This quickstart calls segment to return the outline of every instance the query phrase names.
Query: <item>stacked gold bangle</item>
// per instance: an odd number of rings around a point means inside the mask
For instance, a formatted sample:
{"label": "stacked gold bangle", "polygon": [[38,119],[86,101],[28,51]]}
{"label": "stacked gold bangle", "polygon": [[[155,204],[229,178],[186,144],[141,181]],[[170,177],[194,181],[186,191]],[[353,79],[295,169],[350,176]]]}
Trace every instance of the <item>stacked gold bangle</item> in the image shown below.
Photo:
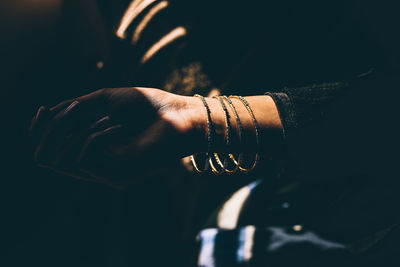
{"label": "stacked gold bangle", "polygon": [[[226,168],[225,159],[223,163],[218,154],[214,152],[213,155],[220,168],[220,170],[217,169],[213,163],[212,159],[210,159],[210,164],[213,173],[218,175],[227,172],[225,173],[231,174],[235,173],[238,168],[237,164],[236,166],[233,170],[229,170],[227,166]],[[228,111],[224,102],[224,97],[226,96],[216,96],[213,98],[217,98],[221,104],[222,107],[225,115],[226,131],[226,144],[228,148],[231,146],[231,132],[232,130]],[[233,156],[232,154],[228,154],[229,157]]]}
{"label": "stacked gold bangle", "polygon": [[[202,101],[207,114],[207,137],[208,147],[206,155],[206,162],[205,167],[202,171],[199,168],[194,155],[191,156],[191,161],[196,171],[201,174],[208,171],[208,165],[210,166],[213,174],[218,175],[225,173],[230,174],[235,174],[238,170],[243,173],[248,173],[255,169],[259,161],[260,135],[260,128],[253,112],[249,104],[245,98],[241,96],[218,96],[214,97],[219,101],[223,109],[225,115],[226,131],[226,136],[225,140],[228,150],[231,146],[231,136],[232,128],[230,123],[230,119],[228,111],[224,101],[228,103],[235,117],[239,131],[239,142],[243,142],[242,138],[243,136],[243,126],[236,109],[231,99],[232,98],[240,100],[246,108],[252,119],[255,130],[257,149],[254,162],[249,169],[242,166],[243,160],[243,154],[239,153],[238,159],[232,154],[229,153],[227,158],[222,161],[220,155],[213,150],[213,145],[215,133],[214,127],[211,119],[210,110],[204,97],[196,94],[195,97],[199,97]],[[229,169],[226,163],[228,158],[233,162],[235,166],[233,169]],[[217,165],[213,163],[214,161],[218,164]]]}
{"label": "stacked gold bangle", "polygon": [[208,162],[211,162],[211,157],[213,141],[214,137],[214,133],[215,133],[211,119],[211,113],[208,105],[207,102],[203,96],[196,94],[193,96],[200,98],[205,108],[207,116],[207,149],[205,166],[202,170],[200,169],[199,168],[195,158],[195,155],[191,155],[191,157],[190,158],[194,168],[199,174],[201,174],[207,171],[208,167]]}
{"label": "stacked gold bangle", "polygon": [[[252,118],[255,129],[256,140],[256,144],[259,151],[260,146],[260,129],[258,123],[252,110],[249,104],[245,98],[241,96],[230,96],[230,98],[235,98],[240,100],[245,106],[247,110]],[[239,168],[241,172],[247,173],[251,172],[255,168],[258,163],[259,159],[259,155],[258,150],[255,155],[255,157],[253,165],[249,168],[244,168],[239,165],[240,161],[236,161],[233,157],[232,159]]]}

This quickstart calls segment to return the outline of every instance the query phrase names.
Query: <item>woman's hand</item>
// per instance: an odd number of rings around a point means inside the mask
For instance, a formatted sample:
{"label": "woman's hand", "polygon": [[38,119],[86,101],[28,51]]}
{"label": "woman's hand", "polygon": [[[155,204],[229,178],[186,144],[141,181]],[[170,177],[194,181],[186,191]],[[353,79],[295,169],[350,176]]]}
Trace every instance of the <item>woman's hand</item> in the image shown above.
{"label": "woman's hand", "polygon": [[97,181],[115,185],[137,182],[143,176],[160,169],[185,156],[200,150],[206,146],[202,128],[205,113],[198,112],[202,108],[200,102],[192,97],[178,96],[158,89],[142,88],[117,88],[115,89],[102,89],[81,97],[65,101],[51,108],[41,107],[32,122],[31,129],[34,140],[34,158],[41,165],[78,178]]}
{"label": "woman's hand", "polygon": [[[148,88],[117,88],[115,89],[102,89],[81,97],[65,101],[52,108],[41,107],[32,121],[31,130],[34,141],[34,157],[39,164],[78,178],[116,185],[122,185],[134,183],[184,157],[194,153],[205,152],[207,145],[207,116],[202,102],[199,98],[175,95],[161,90]],[[239,141],[237,120],[232,110],[228,110],[232,128],[232,145],[228,148],[226,144],[226,116],[218,100],[214,98],[206,98],[215,132],[214,148],[216,152],[241,152],[270,151],[282,128],[276,107],[271,97],[263,95],[246,97],[254,112],[261,130],[262,147],[258,147],[255,141],[255,131],[252,118],[243,104],[238,99],[232,99],[244,129],[243,138]]]}

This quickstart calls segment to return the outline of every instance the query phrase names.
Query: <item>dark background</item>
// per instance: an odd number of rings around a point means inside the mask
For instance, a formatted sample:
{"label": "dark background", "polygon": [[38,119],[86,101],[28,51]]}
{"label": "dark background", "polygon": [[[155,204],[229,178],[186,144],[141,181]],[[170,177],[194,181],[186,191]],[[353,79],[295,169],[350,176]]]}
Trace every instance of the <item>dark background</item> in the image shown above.
{"label": "dark background", "polygon": [[[121,191],[102,185],[71,179],[37,167],[32,159],[30,137],[27,130],[31,119],[40,105],[52,106],[63,100],[90,92],[98,88],[136,85],[159,86],[161,84],[137,77],[123,76],[126,64],[123,60],[127,47],[114,36],[115,26],[130,1],[48,0],[0,0],[0,97],[1,145],[0,150],[1,210],[1,266],[157,266],[162,265],[187,266],[193,252],[194,237],[210,213],[225,196],[245,181],[227,183],[225,178],[210,180],[193,177],[179,164],[163,177],[158,177],[136,188]],[[205,59],[213,84],[221,87],[234,85],[250,94],[255,87],[262,92],[267,88],[277,88],[288,85],[299,85],[320,80],[342,78],[367,71],[376,64],[380,64],[385,53],[392,55],[386,65],[398,64],[398,43],[397,25],[389,21],[383,28],[374,22],[384,22],[397,15],[395,8],[379,12],[369,21],[352,23],[352,28],[337,23],[335,28],[329,28],[330,22],[340,21],[341,16],[349,18],[347,2],[359,1],[337,1],[331,2],[311,1],[304,6],[300,3],[291,7],[294,11],[301,10],[296,18],[282,16],[273,10],[280,5],[272,1],[266,9],[252,9],[251,5],[246,5],[244,20],[253,21],[260,27],[251,28],[241,27],[240,16],[232,28],[230,22],[233,15],[215,1],[194,1],[185,4],[191,9],[214,10],[210,13],[224,31],[211,33],[231,44],[229,48],[212,40],[206,44],[216,49],[213,55],[206,47]],[[260,68],[243,68],[240,75],[235,75],[234,60],[243,58],[242,47],[252,47],[252,40],[259,38],[260,30],[270,33],[272,39],[267,39],[267,59],[253,55],[252,64]],[[105,72],[96,67],[97,63],[110,58],[115,61]],[[236,29],[246,32],[248,38],[236,38]],[[223,60],[214,65],[213,57],[217,54]],[[320,39],[317,32],[334,33]],[[393,170],[381,168],[381,173],[393,174]],[[216,22],[203,17],[205,26]],[[365,34],[365,29],[372,30],[375,35]],[[308,27],[309,31],[303,34],[298,33]],[[393,161],[398,157],[385,155]],[[266,83],[265,72],[270,76]],[[392,121],[393,114],[386,119]],[[360,159],[358,167],[364,165]],[[366,166],[367,171],[374,167]],[[265,25],[260,23],[265,18]]]}

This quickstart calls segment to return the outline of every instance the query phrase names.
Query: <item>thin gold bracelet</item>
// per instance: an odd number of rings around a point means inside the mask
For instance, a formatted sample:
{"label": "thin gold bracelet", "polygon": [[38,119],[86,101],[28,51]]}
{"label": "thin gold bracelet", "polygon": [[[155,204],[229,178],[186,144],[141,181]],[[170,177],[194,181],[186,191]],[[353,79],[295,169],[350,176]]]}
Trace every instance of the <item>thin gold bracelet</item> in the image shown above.
{"label": "thin gold bracelet", "polygon": [[[252,118],[255,129],[256,139],[257,149],[258,151],[260,147],[259,132],[260,132],[259,125],[251,108],[249,104],[245,98],[241,96],[229,96],[229,98],[232,98],[239,99],[244,105]],[[253,165],[249,168],[243,168],[240,164],[240,157],[238,162],[233,156],[232,159],[236,164],[237,164],[239,168],[243,173],[247,173],[251,172],[255,168],[259,161],[260,156],[257,150],[255,157]]]}
{"label": "thin gold bracelet", "polygon": [[191,154],[190,159],[191,161],[193,166],[197,173],[202,174],[207,171],[207,168],[205,168],[202,170],[199,169],[197,165],[196,161],[193,154],[192,156]]}
{"label": "thin gold bracelet", "polygon": [[[227,101],[233,112],[238,125],[239,132],[238,134],[240,143],[242,142],[243,128],[241,121],[235,107],[234,106],[231,100],[226,96],[222,96],[223,99]],[[240,153],[237,161],[233,154],[228,154],[229,158],[233,161],[236,166],[232,171],[231,169],[231,173],[235,173],[238,170],[242,171],[240,165],[242,162],[243,155]]]}
{"label": "thin gold bracelet", "polygon": [[[228,150],[231,144],[231,134],[232,128],[230,122],[229,115],[228,111],[224,102],[224,99],[228,97],[225,96],[214,96],[214,98],[218,99],[221,104],[222,107],[225,115],[226,131],[226,144],[228,148]],[[231,170],[225,166],[225,162],[226,158],[223,163],[221,159],[218,154],[219,153],[213,153],[215,159],[218,164],[222,170],[228,174],[234,174],[238,170],[238,166],[236,165],[235,164],[235,168]],[[228,158],[232,159],[233,154],[228,154]]]}
{"label": "thin gold bracelet", "polygon": [[200,98],[206,111],[207,125],[207,144],[206,163],[204,169],[202,170],[199,169],[195,159],[195,155],[191,155],[190,158],[194,168],[199,174],[203,174],[204,173],[208,170],[207,167],[207,161],[211,163],[211,150],[213,139],[213,128],[209,107],[204,97],[200,95],[196,94],[193,96],[196,97]]}

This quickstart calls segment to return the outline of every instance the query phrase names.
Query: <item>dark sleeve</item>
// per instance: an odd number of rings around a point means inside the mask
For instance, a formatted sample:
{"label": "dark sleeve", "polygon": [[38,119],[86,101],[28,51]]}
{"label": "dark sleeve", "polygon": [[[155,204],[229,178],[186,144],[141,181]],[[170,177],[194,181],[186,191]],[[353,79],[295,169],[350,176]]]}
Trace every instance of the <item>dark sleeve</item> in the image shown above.
{"label": "dark sleeve", "polygon": [[353,175],[355,173],[365,173],[382,177],[392,177],[398,173],[396,160],[398,152],[398,138],[400,134],[397,126],[399,113],[398,111],[400,91],[400,82],[398,77],[395,73],[375,71],[350,82],[337,82],[298,88],[286,88],[276,93],[268,93],[274,100],[278,109],[284,130],[284,141],[290,165],[297,169],[297,174],[318,179],[322,177],[335,179],[339,176]]}
{"label": "dark sleeve", "polygon": [[290,164],[299,170],[295,173],[319,179],[330,177],[337,179],[338,175],[345,176],[361,172],[384,179],[397,176],[398,172],[397,161],[399,148],[398,141],[400,134],[398,125],[399,121],[400,71],[400,36],[398,29],[400,18],[395,14],[399,7],[396,3],[369,1],[354,1],[354,20],[358,20],[362,28],[363,33],[368,37],[364,40],[373,43],[377,54],[364,56],[369,57],[380,57],[372,71],[360,70],[360,74],[345,81],[332,82],[296,88],[286,88],[274,93],[268,93],[274,100],[278,109],[284,130],[284,140]]}
{"label": "dark sleeve", "polygon": [[299,128],[303,128],[307,126],[322,120],[324,112],[327,108],[327,106],[341,95],[349,88],[349,84],[346,82],[333,82],[329,83],[315,84],[314,85],[295,88],[285,88],[280,92],[272,93],[268,92],[265,94],[272,97],[278,109],[284,131],[284,135],[290,135],[291,132]]}

